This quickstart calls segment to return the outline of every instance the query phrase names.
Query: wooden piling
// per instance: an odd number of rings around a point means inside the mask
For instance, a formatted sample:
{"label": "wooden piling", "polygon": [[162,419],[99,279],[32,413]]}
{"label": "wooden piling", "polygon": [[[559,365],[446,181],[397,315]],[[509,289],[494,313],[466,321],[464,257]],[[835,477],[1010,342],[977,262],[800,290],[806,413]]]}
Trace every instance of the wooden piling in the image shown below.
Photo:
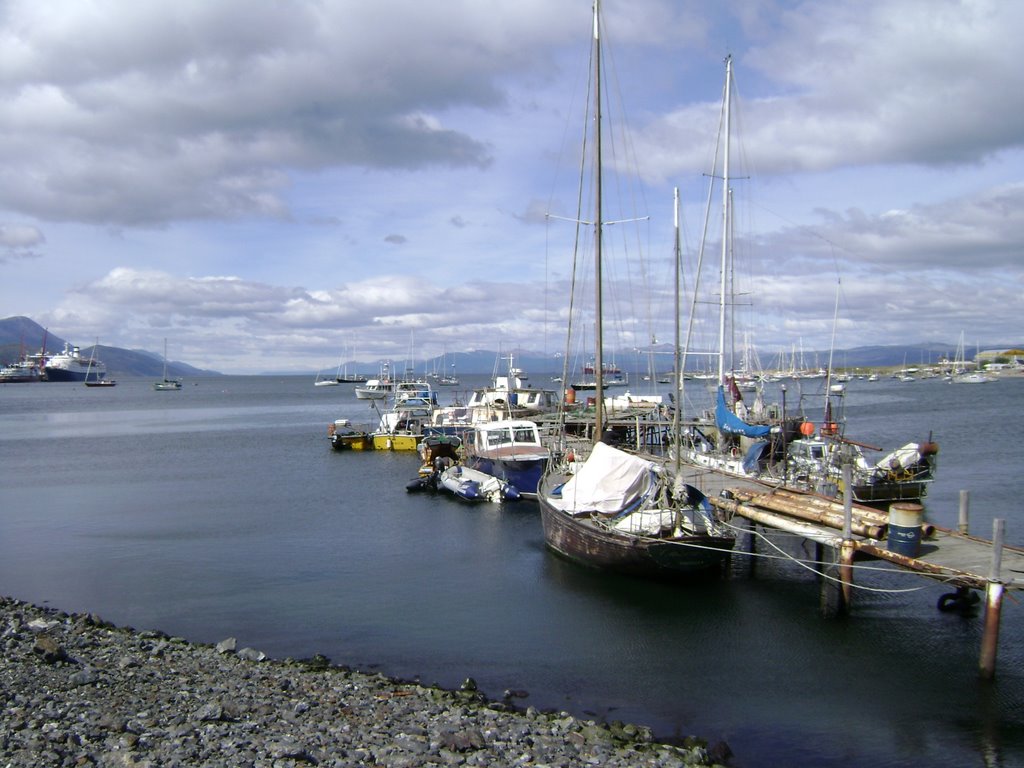
{"label": "wooden piling", "polygon": [[1000,574],[1005,521],[997,518],[993,522],[993,552],[988,584],[986,586],[986,604],[979,666],[982,679],[992,679],[995,675],[995,670],[1001,614],[1001,608],[1004,586],[1000,580]]}
{"label": "wooden piling", "polygon": [[960,490],[959,496],[958,532],[967,536],[969,532],[969,490]]}

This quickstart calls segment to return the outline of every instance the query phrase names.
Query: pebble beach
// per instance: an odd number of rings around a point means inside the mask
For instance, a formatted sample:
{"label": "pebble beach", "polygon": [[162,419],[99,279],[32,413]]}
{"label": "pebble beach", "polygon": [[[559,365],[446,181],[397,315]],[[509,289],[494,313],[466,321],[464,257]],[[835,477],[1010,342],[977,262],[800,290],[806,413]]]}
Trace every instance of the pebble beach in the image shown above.
{"label": "pebble beach", "polygon": [[508,690],[500,701],[488,701],[468,678],[458,691],[351,670],[320,656],[302,660],[270,660],[256,649],[239,648],[232,637],[214,645],[197,644],[161,633],[114,626],[93,615],[63,613],[8,598],[0,598],[0,766],[245,766],[283,768],[287,766],[555,766],[709,766],[725,764],[730,752],[724,743],[709,746],[691,738],[678,745],[658,743],[644,726],[583,720],[564,712],[545,712],[515,706],[521,694]]}

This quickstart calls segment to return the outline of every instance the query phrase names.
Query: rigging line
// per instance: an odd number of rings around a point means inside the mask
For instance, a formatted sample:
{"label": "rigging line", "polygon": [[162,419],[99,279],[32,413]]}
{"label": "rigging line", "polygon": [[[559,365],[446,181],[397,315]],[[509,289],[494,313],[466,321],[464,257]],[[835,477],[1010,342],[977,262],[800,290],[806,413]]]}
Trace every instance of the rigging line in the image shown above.
{"label": "rigging line", "polygon": [[863,255],[832,240],[811,228],[810,226],[798,223],[774,210],[756,202],[750,201],[751,205],[761,209],[769,213],[800,231],[822,241],[831,247],[831,255],[833,262],[833,266],[838,276],[840,270],[834,251],[837,249],[851,256],[857,257]]}
{"label": "rigging line", "polygon": [[[604,103],[615,106],[621,114],[621,119],[617,121],[618,131],[609,131],[609,142],[614,168],[628,168],[632,173],[627,177],[625,173],[616,173],[612,179],[616,188],[620,205],[628,201],[634,220],[649,220],[647,216],[640,217],[638,210],[649,210],[642,185],[634,183],[623,184],[624,178],[633,181],[639,178],[637,155],[628,127],[630,123],[622,88],[618,75],[618,68],[615,56],[616,46],[608,43],[601,47],[605,64],[602,70],[605,76],[602,81],[606,98]],[[640,287],[646,300],[638,303],[634,295],[634,285],[631,279],[626,280],[629,307],[644,306],[647,310],[646,324],[649,336],[652,323],[649,278],[647,274],[647,265],[639,228],[635,228],[635,245],[640,273]],[[625,232],[622,237],[622,244],[626,252],[625,263],[627,270],[627,278],[631,277],[630,268],[634,259],[629,258],[629,247]],[[607,42],[609,36],[603,26],[601,32]],[[614,288],[615,281],[609,281]]]}
{"label": "rigging line", "polygon": [[[781,554],[774,555],[751,552],[741,553],[747,556],[771,560],[784,560],[792,562],[824,578],[836,581],[842,581],[810,566],[811,563],[821,565],[823,561],[813,560],[802,560],[786,552],[769,538],[761,533],[747,529],[741,529],[725,521],[726,526],[755,535],[775,550]],[[918,576],[919,574],[887,567],[872,565],[859,565],[852,562],[849,567],[854,571],[870,571],[905,576]],[[927,584],[917,587],[900,589],[875,588],[854,584],[850,584],[856,588],[866,591],[890,593],[916,592],[927,588],[932,585]],[[949,574],[940,579],[929,575],[931,581],[943,584],[956,581],[960,577],[955,574]],[[786,534],[792,538],[805,538],[795,534]]]}

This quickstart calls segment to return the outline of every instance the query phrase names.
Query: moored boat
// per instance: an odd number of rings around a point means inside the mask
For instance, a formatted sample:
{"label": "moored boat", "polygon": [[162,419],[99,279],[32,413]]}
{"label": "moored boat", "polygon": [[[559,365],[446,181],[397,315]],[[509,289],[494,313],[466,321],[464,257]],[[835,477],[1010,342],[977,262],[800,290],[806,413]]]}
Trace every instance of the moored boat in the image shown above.
{"label": "moored boat", "polygon": [[367,431],[358,429],[352,426],[351,421],[347,419],[338,419],[328,425],[328,437],[334,450],[339,451],[351,450],[356,451],[373,450],[373,440]]}
{"label": "moored boat", "polygon": [[39,366],[32,360],[25,359],[3,366],[0,370],[0,383],[32,383],[42,381],[42,376]]}
{"label": "moored boat", "polygon": [[520,499],[520,493],[514,485],[484,472],[461,464],[457,464],[441,471],[437,479],[438,488],[451,494],[464,501],[473,502],[496,502]]}
{"label": "moored boat", "polygon": [[718,520],[703,494],[692,485],[677,483],[659,463],[628,453],[598,442],[585,462],[575,467],[568,463],[544,474],[538,496],[546,545],[559,554],[582,565],[639,576],[662,579],[683,579],[722,569],[735,543],[734,533]]}
{"label": "moored boat", "polygon": [[509,482],[517,488],[523,496],[535,497],[540,480],[550,456],[550,451],[542,442],[539,429],[536,423],[526,420],[505,420],[477,424],[470,433],[466,445],[467,465]]}
{"label": "moored boat", "polygon": [[509,360],[508,375],[495,374],[489,386],[477,388],[473,391],[467,404],[471,423],[482,423],[490,421],[519,418],[528,418],[555,411],[560,403],[560,396],[555,390],[531,387],[525,384],[522,378],[513,372],[522,370],[513,365],[513,359],[511,355],[500,360]]}
{"label": "moored boat", "polygon": [[176,379],[168,378],[167,371],[167,341],[165,337],[164,342],[163,369],[163,375],[161,380],[153,383],[153,387],[155,391],[177,391],[182,389],[182,382],[180,378]]}
{"label": "moored boat", "polygon": [[600,2],[594,1],[592,116],[588,109],[588,123],[594,127],[594,200],[593,235],[596,296],[595,307],[594,409],[590,431],[594,441],[584,462],[567,448],[569,438],[563,421],[561,439],[548,464],[537,491],[546,546],[555,552],[582,565],[652,578],[684,579],[723,568],[734,545],[735,536],[716,516],[705,496],[694,486],[677,481],[679,476],[660,463],[616,448],[601,441],[607,423],[605,417],[602,297],[602,253],[603,231],[601,151],[601,85]]}
{"label": "moored boat", "polygon": [[375,450],[415,451],[427,432],[437,403],[436,395],[427,382],[400,382],[395,385],[393,406],[381,414],[378,426],[371,434]]}
{"label": "moored boat", "polygon": [[369,379],[354,388],[355,395],[357,399],[369,400],[384,400],[394,391],[395,383],[392,378],[390,372],[390,363],[386,361],[380,365],[382,366],[378,377]]}

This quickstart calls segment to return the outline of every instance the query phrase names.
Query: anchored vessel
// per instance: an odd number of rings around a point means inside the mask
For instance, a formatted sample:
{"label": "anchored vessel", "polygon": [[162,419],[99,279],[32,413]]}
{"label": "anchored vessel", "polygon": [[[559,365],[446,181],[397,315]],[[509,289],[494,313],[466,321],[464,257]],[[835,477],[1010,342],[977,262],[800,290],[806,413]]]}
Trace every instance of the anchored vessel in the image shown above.
{"label": "anchored vessel", "polygon": [[102,380],[106,374],[106,365],[97,359],[83,358],[79,347],[65,342],[64,348],[62,352],[47,359],[44,366],[45,376],[48,381],[67,381],[84,382],[87,378],[91,380]]}

